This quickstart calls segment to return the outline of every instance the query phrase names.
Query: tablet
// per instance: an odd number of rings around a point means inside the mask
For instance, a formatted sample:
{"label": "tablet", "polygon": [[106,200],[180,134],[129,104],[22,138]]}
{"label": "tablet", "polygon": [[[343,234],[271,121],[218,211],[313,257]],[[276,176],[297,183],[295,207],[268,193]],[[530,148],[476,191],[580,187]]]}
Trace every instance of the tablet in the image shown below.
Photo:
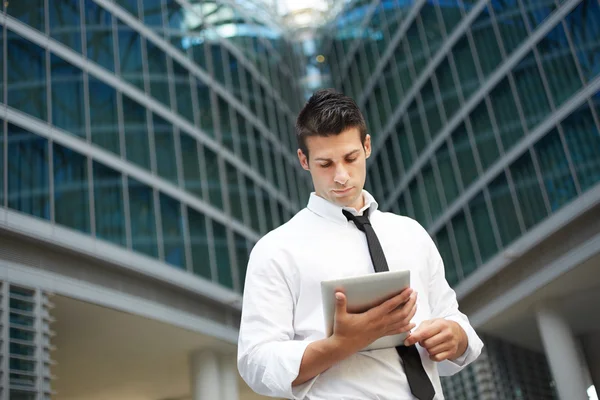
{"label": "tablet", "polygon": [[[347,300],[347,310],[351,313],[358,313],[366,311],[374,306],[378,305],[409,287],[410,283],[410,270],[374,273],[346,278],[325,281],[321,281],[321,290],[327,338],[333,334],[333,330],[335,311],[335,294],[339,289],[345,293]],[[406,332],[398,335],[385,336],[375,341],[361,351],[400,346],[407,336]]]}

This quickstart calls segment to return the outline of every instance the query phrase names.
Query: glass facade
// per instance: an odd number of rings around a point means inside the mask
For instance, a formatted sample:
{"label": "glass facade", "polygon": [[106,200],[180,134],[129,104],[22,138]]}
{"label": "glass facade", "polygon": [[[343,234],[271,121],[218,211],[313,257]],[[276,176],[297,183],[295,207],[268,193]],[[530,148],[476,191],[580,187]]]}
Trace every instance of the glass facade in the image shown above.
{"label": "glass facade", "polygon": [[266,16],[250,15],[227,2],[147,0],[78,0],[36,1],[2,3],[0,77],[1,163],[0,206],[46,221],[161,261],[167,266],[185,271],[241,293],[249,249],[261,235],[289,219],[307,200],[310,182],[298,165],[292,146],[294,118],[303,98],[295,83],[298,79],[295,50],[278,29],[266,23]]}
{"label": "glass facade", "polygon": [[[379,199],[382,209],[409,216],[419,221],[433,237],[445,262],[446,278],[454,288],[521,237],[600,182],[600,6],[598,2],[553,0],[481,1],[460,2],[444,1],[357,0],[350,2],[321,32],[323,54],[328,63],[321,70],[330,76],[333,86],[354,97],[363,111],[372,137],[373,151],[367,173],[367,188]],[[551,379],[543,356],[518,358],[520,368],[501,358],[502,349],[490,339],[487,351],[507,372],[529,376],[539,390],[526,387],[492,372],[502,388],[524,389],[518,393],[504,393],[494,389],[482,394],[474,380],[482,361],[445,383],[446,397],[452,399],[550,398],[545,391]]]}

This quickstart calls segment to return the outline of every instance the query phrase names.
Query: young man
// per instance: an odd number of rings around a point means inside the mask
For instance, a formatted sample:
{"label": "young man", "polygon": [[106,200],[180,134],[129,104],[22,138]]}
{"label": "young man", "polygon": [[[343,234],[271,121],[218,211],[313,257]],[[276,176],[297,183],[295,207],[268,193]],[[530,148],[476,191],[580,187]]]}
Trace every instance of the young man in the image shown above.
{"label": "young man", "polygon": [[[363,189],[366,176],[366,160],[371,154],[371,143],[362,114],[352,99],[332,90],[322,90],[313,94],[297,118],[298,157],[303,168],[310,172],[314,186],[308,205],[285,224],[263,237],[252,250],[247,271],[238,349],[238,369],[244,380],[256,393],[280,398],[316,400],[343,399],[349,400],[368,399],[390,400],[443,399],[439,376],[456,373],[478,357],[483,345],[464,314],[459,311],[455,294],[445,279],[442,259],[427,232],[415,221],[409,218],[379,211],[376,200]],[[369,230],[377,236],[385,261],[376,260],[376,264],[386,263],[390,271],[409,269],[411,274],[411,288],[364,313],[353,314],[346,312],[346,297],[336,292],[336,312],[333,336],[326,337],[320,290],[320,281],[372,273],[378,269],[371,257],[371,239],[365,238]],[[380,337],[410,331],[404,346],[367,351],[360,350]],[[364,220],[372,229],[362,227]]]}

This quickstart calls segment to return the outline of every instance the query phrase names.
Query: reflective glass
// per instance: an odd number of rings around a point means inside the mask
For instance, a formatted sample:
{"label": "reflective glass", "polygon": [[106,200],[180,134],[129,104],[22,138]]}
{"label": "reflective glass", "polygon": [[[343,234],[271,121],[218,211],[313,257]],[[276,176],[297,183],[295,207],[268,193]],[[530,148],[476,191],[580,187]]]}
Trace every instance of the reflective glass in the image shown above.
{"label": "reflective glass", "polygon": [[488,76],[499,66],[502,61],[502,57],[498,41],[494,32],[492,23],[487,7],[480,14],[472,26],[471,30],[474,40],[474,44],[477,52],[478,58],[484,77]]}
{"label": "reflective glass", "polygon": [[203,188],[204,184],[200,171],[199,156],[197,143],[195,139],[185,133],[181,133],[180,136],[183,172],[184,186],[186,190],[194,194],[198,197],[203,198],[204,196]]}
{"label": "reflective glass", "polygon": [[53,148],[53,162],[54,196],[55,219],[56,223],[86,233],[90,233],[90,213],[89,206],[90,200],[89,193],[88,170],[88,161],[86,157],[75,152],[69,149],[54,143]]}
{"label": "reflective glass", "polygon": [[258,200],[258,195],[256,187],[254,183],[250,178],[246,178],[246,190],[248,201],[248,205],[250,217],[250,227],[256,232],[260,232],[260,216],[258,210],[259,201]]}
{"label": "reflective glass", "polygon": [[479,156],[483,169],[487,169],[499,156],[499,150],[492,125],[492,122],[487,107],[486,102],[482,101],[470,114],[470,120]]}
{"label": "reflective glass", "polygon": [[162,224],[162,238],[164,246],[164,257],[166,262],[179,268],[185,269],[186,264],[184,238],[183,237],[184,226],[181,211],[181,204],[172,198],[160,193],[161,222]]}
{"label": "reflective glass", "polygon": [[52,124],[72,134],[85,139],[86,137],[85,108],[83,74],[81,70],[51,53],[50,61],[51,73],[52,113]]}
{"label": "reflective glass", "polygon": [[196,100],[192,98],[193,93],[191,89],[190,73],[177,62],[173,60],[173,66],[174,76],[173,78],[177,110],[178,113],[192,123],[194,123],[194,104]]}
{"label": "reflective glass", "polygon": [[564,150],[563,145],[557,130],[554,129],[541,139],[534,147],[538,157],[545,187],[550,203],[552,212],[557,210],[567,203],[577,195],[575,187]]}
{"label": "reflective glass", "polygon": [[213,121],[211,100],[210,99],[210,90],[208,86],[200,80],[196,80],[196,90],[198,98],[198,109],[200,116],[200,128],[211,137],[215,137]]}
{"label": "reflective glass", "polygon": [[144,0],[142,3],[143,9],[143,13],[142,11],[144,25],[148,26],[154,30],[161,30],[163,23],[162,6],[163,8],[163,0]]}
{"label": "reflective glass", "polygon": [[428,204],[432,219],[433,221],[442,211],[442,205],[440,197],[438,193],[438,186],[435,179],[432,165],[429,163],[422,169],[423,183],[424,188],[426,195]]}
{"label": "reflective glass", "polygon": [[171,107],[170,92],[169,86],[170,78],[167,65],[167,58],[164,51],[151,42],[146,40],[146,49],[148,68],[148,75],[150,94],[157,100],[169,108]]}
{"label": "reflective glass", "polygon": [[496,13],[496,19],[499,31],[507,54],[509,54],[525,41],[528,35],[525,25],[518,7],[498,2],[493,5]]}
{"label": "reflective glass", "polygon": [[590,109],[586,106],[571,114],[562,124],[565,133],[565,137],[573,162],[579,182],[583,192],[600,182],[600,131],[594,120]]}
{"label": "reflective glass", "polygon": [[414,213],[414,217],[417,221],[423,225],[427,225],[427,221],[425,207],[426,207],[420,193],[419,186],[417,180],[413,180],[409,186],[408,189],[412,201]]}
{"label": "reflective glass", "polygon": [[201,213],[188,207],[187,211],[188,217],[188,224],[190,235],[191,253],[193,262],[192,263],[193,273],[210,280],[212,279],[211,265],[209,247],[208,236],[205,216]]}
{"label": "reflective glass", "polygon": [[115,2],[137,18],[138,16],[139,11],[138,6],[138,1],[136,0],[115,0]]}
{"label": "reflective glass", "polygon": [[154,257],[158,257],[158,247],[156,227],[155,212],[153,192],[152,188],[131,178],[128,178],[129,209],[131,221],[132,246],[134,250],[141,252]]}
{"label": "reflective glass", "polygon": [[[7,36],[7,45],[10,50],[10,57],[7,58],[6,72],[7,76],[7,101],[8,105],[14,108],[41,120],[47,121],[46,72],[46,53],[44,49],[10,32]],[[18,5],[21,2],[14,2]]]}
{"label": "reflective glass", "polygon": [[524,134],[523,128],[519,119],[519,115],[514,96],[508,80],[508,78],[504,78],[491,92],[489,97],[495,113],[496,120],[499,121],[500,137],[505,151],[509,150]]}
{"label": "reflective glass", "polygon": [[471,95],[478,88],[479,84],[474,55],[471,50],[469,42],[466,36],[463,36],[452,49],[452,52],[457,70],[462,92],[465,99],[468,99]]}
{"label": "reflective glass", "polygon": [[221,188],[221,181],[222,181],[220,173],[219,160],[217,154],[210,149],[206,147],[204,149],[204,157],[206,168],[207,178],[206,176],[208,188],[210,203],[214,206],[220,209],[223,209],[223,202]]}
{"label": "reflective glass", "polygon": [[177,160],[176,151],[175,151],[177,144],[175,143],[179,135],[175,135],[173,127],[170,123],[153,113],[153,126],[155,145],[157,171],[158,175],[178,185]]}
{"label": "reflective glass", "polygon": [[238,178],[238,170],[230,164],[226,162],[225,165],[226,165],[227,185],[229,197],[229,202],[232,216],[240,222],[244,222],[243,205],[245,203],[244,198]]}
{"label": "reflective glass", "polygon": [[87,58],[91,61],[95,62],[110,71],[114,71],[114,47],[113,42],[112,19],[111,14],[92,0],[83,0],[84,4],[83,8],[85,17],[86,28],[86,38]]}
{"label": "reflective glass", "polygon": [[99,163],[93,161],[93,182],[96,232],[96,236],[101,239],[120,245],[125,245],[125,222],[122,174]]}
{"label": "reflective glass", "polygon": [[118,24],[117,30],[118,34],[118,53],[121,76],[128,82],[136,86],[143,91],[144,89],[142,61],[141,38],[139,34],[126,25]]}
{"label": "reflective glass", "polygon": [[498,249],[494,235],[493,227],[483,193],[480,193],[470,201],[468,206],[470,211],[474,229],[478,244],[479,250],[482,260],[484,263],[497,253]]}
{"label": "reflective glass", "polygon": [[546,208],[538,179],[536,175],[531,156],[529,151],[520,157],[516,162],[511,165],[510,169],[514,183],[517,198],[519,203],[526,229],[529,229],[547,216]]}
{"label": "reflective glass", "polygon": [[452,224],[457,248],[460,260],[460,268],[462,271],[464,277],[466,277],[474,271],[476,267],[476,261],[474,251],[474,245],[471,241],[471,238],[468,229],[466,218],[464,211],[462,211],[452,219]]}
{"label": "reflective glass", "polygon": [[9,156],[7,160],[8,192],[7,191],[8,207],[39,218],[50,219],[49,172],[49,157],[48,140],[9,123],[7,131],[7,152]]}
{"label": "reflective glass", "polygon": [[527,125],[530,130],[536,126],[550,114],[551,110],[541,77],[539,70],[535,64],[532,53],[530,53],[515,69],[513,73],[515,84],[520,101],[521,108],[526,120]]}
{"label": "reflective glass", "polygon": [[112,87],[107,85],[103,82],[92,77],[88,76],[90,112],[90,117],[91,139],[93,143],[115,154],[121,155],[117,111],[117,91]]}
{"label": "reflective glass", "polygon": [[[600,37],[600,25],[598,22],[600,19],[600,3],[585,1],[578,4],[573,11],[565,17],[566,24],[573,40],[577,58],[579,62],[585,79],[589,81],[600,73],[598,54],[600,53],[600,42],[596,39]],[[557,40],[548,35],[548,39]]]}
{"label": "reflective glass", "polygon": [[504,172],[490,184],[489,189],[492,205],[499,231],[501,240],[504,247],[508,245],[521,234],[519,225],[514,205],[506,177]]}
{"label": "reflective glass", "polygon": [[80,0],[54,0],[48,2],[49,14],[50,36],[66,45],[77,52],[81,54],[81,35]]}
{"label": "reflective glass", "polygon": [[246,273],[250,250],[251,247],[246,238],[234,232],[234,237],[236,252],[237,263],[241,286],[242,292],[244,287]]}
{"label": "reflective glass", "polygon": [[150,156],[147,120],[147,111],[144,107],[123,94],[122,98],[125,141],[125,153],[128,160],[143,167],[150,171]]}
{"label": "reflective glass", "polygon": [[447,227],[444,227],[435,235],[437,247],[443,262],[444,266],[445,277],[448,282],[450,286],[455,286],[459,281],[460,277],[453,259],[452,250],[449,236]]}
{"label": "reflective glass", "polygon": [[232,267],[229,252],[227,233],[227,229],[221,224],[213,220],[213,231],[215,250],[217,266],[218,280],[220,284],[230,288],[234,288],[232,273]]}
{"label": "reflective glass", "polygon": [[452,163],[450,151],[447,143],[444,143],[437,151],[435,155],[437,162],[445,198],[448,205],[451,204],[458,195],[459,192],[457,180],[455,175]]}
{"label": "reflective glass", "polygon": [[436,70],[435,74],[437,79],[446,118],[448,121],[457,112],[460,106],[457,89],[453,79],[450,63],[448,58],[444,58]]}
{"label": "reflective glass", "polygon": [[7,14],[36,29],[42,32],[45,32],[45,13],[44,0],[31,0],[29,1],[15,1],[5,2]]}
{"label": "reflective glass", "polygon": [[475,164],[475,160],[469,139],[465,124],[461,123],[457,129],[452,133],[452,139],[459,170],[461,174],[463,186],[465,189],[474,181],[477,176],[477,169]]}

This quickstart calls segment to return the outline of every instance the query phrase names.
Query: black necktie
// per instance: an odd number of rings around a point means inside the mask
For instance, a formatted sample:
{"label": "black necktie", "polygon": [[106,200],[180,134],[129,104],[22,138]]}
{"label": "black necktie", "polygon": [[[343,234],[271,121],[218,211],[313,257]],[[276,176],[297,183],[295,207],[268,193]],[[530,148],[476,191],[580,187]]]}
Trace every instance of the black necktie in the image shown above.
{"label": "black necktie", "polygon": [[[397,352],[402,359],[409,386],[413,395],[420,400],[433,400],[435,391],[429,378],[423,367],[416,345],[408,346],[401,345],[396,347]],[[369,221],[368,215],[369,209],[366,209],[362,216],[356,216],[346,210],[342,211],[348,220],[353,221],[357,228],[365,233],[371,258],[376,272],[384,272],[389,270],[383,250],[375,232]]]}

